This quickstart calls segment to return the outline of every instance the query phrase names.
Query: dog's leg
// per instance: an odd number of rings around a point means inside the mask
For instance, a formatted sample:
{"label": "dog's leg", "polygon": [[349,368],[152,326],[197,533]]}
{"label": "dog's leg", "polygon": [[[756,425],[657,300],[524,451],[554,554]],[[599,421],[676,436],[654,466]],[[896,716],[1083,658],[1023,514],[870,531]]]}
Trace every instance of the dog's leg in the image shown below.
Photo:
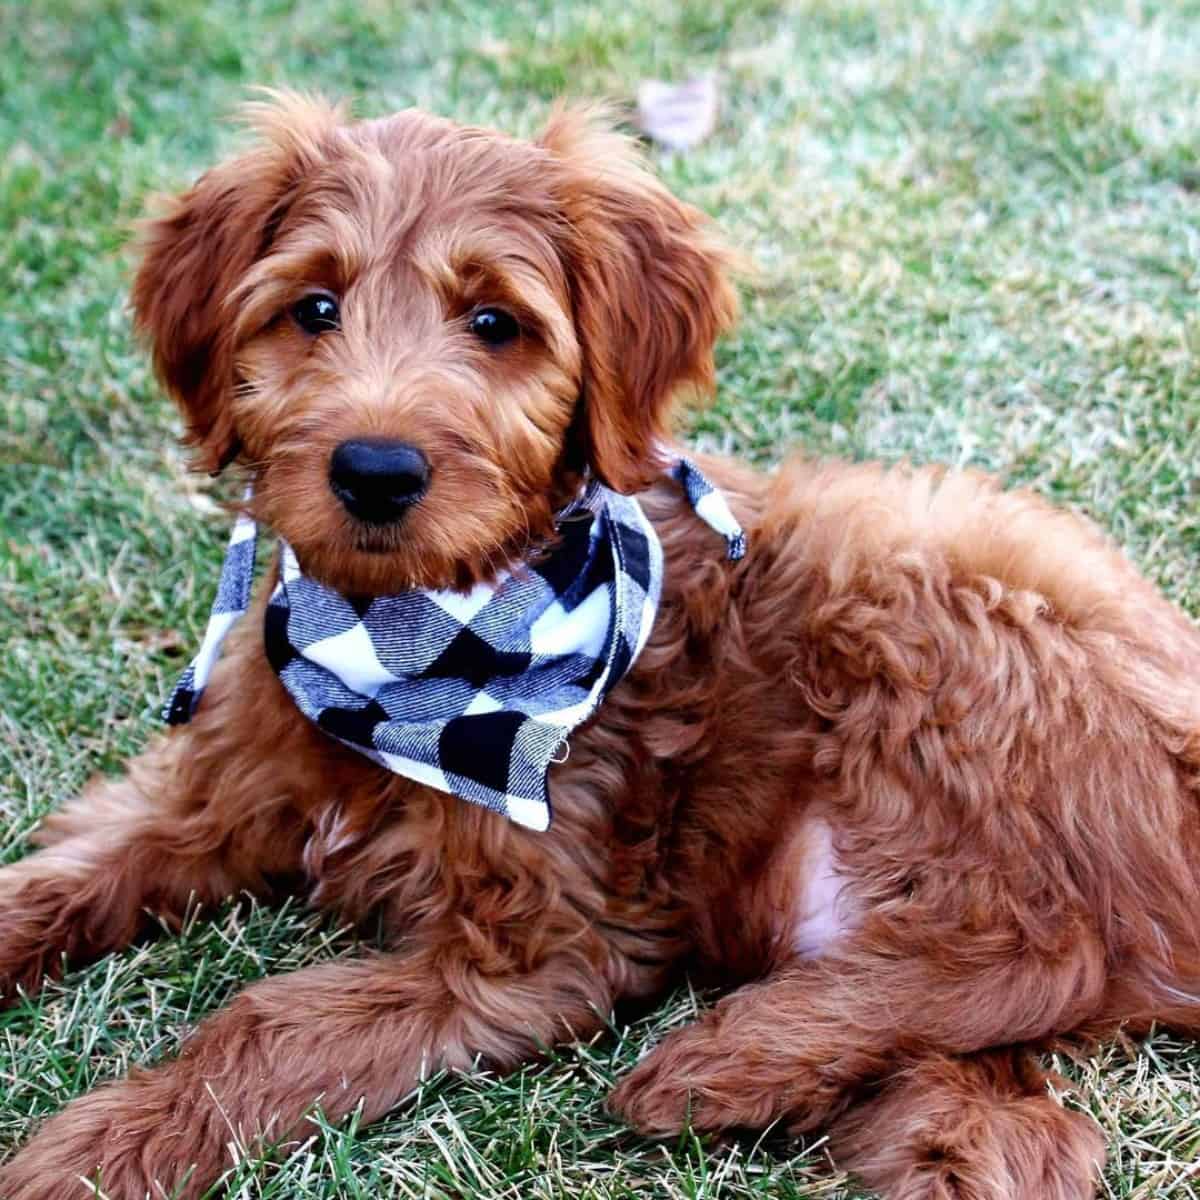
{"label": "dog's leg", "polygon": [[288,781],[270,776],[270,760],[246,751],[244,734],[216,736],[191,726],[164,739],[130,765],[124,778],[97,780],[76,800],[50,816],[34,838],[43,848],[0,871],[0,1003],[12,999],[18,986],[31,991],[66,958],[80,964],[130,942],[155,916],[174,923],[192,902],[215,902],[242,890],[263,894],[270,878],[296,871],[300,861],[302,825],[287,809]]}
{"label": "dog's leg", "polygon": [[1081,921],[1077,927],[1064,923],[1061,940],[1052,955],[1021,947],[1018,938],[946,936],[941,943],[908,944],[901,938],[853,939],[821,959],[787,965],[763,982],[745,986],[716,1005],[697,1022],[669,1036],[614,1090],[612,1108],[642,1132],[671,1136],[689,1123],[696,1129],[763,1128],[779,1120],[798,1133],[821,1126],[848,1106],[857,1089],[928,1053],[967,1054],[1000,1044],[1024,1042],[1076,1027],[1100,1006],[1105,980],[1103,948]]}
{"label": "dog's leg", "polygon": [[1088,1116],[1062,1107],[1047,1092],[1047,1077],[1028,1052],[1019,1048],[990,1051],[964,1058],[939,1056],[922,1059],[887,1082],[876,1096],[858,1103],[836,1121],[831,1132],[831,1149],[839,1165],[851,1170],[888,1200],[1089,1200],[1094,1195],[1099,1169],[1105,1159],[1104,1136]]}
{"label": "dog's leg", "polygon": [[81,1177],[96,1180],[108,1200],[143,1200],[143,1196],[196,1197],[231,1163],[230,1147],[286,1142],[314,1132],[305,1117],[316,1106],[334,1120],[362,1105],[364,1120],[375,1119],[411,1092],[424,1075],[442,1068],[467,1069],[478,1057],[497,1069],[509,1068],[561,1039],[594,1032],[611,1001],[600,962],[589,961],[579,944],[522,974],[494,973],[477,928],[469,940],[456,925],[428,932],[412,954],[326,964],[256,984],[200,1026],[175,1060],[91,1092],[45,1123],[40,1132],[0,1170],[2,1200],[62,1200]]}

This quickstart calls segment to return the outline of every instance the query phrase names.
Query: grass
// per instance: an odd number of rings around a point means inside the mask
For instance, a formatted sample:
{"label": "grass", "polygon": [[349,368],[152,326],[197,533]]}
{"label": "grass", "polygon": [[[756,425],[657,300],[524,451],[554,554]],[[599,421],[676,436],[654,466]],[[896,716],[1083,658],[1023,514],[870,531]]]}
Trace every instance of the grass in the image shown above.
{"label": "grass", "polygon": [[[459,0],[334,0],[295,7],[280,0],[0,1],[0,487],[0,862],[19,857],[37,820],[98,769],[113,770],[155,727],[155,708],[200,633],[226,533],[207,482],[190,480],[173,439],[178,425],[129,336],[123,231],[152,189],[178,187],[233,143],[226,117],[248,83],[284,83],[351,96],[364,116],[411,104],[528,133],[560,92],[628,97],[640,78],[717,70],[725,93],[720,129],[693,154],[659,159],[670,185],[714,214],[760,265],[740,332],[722,347],[719,402],[693,422],[694,439],[769,463],[795,442],[819,453],[981,465],[1089,513],[1187,610],[1200,613],[1200,195],[1200,5],[1193,0],[678,0],[516,0],[488,7]],[[860,1194],[831,1169],[821,1143],[645,1144],[602,1115],[603,1093],[645,1046],[696,1010],[685,992],[641,1021],[505,1079],[432,1080],[411,1106],[369,1130],[329,1130],[279,1164],[244,1159],[221,1194],[231,1197],[765,1197],[848,1200]],[[99,1081],[172,1050],[188,1026],[259,975],[354,951],[351,938],[294,906],[277,911],[235,907],[169,938],[110,957],[0,1017],[0,1152],[23,1137],[33,1121]],[[1105,1194],[1136,1199],[1200,1197],[1200,1052],[1163,1036],[1066,1067],[1113,1147]]]}

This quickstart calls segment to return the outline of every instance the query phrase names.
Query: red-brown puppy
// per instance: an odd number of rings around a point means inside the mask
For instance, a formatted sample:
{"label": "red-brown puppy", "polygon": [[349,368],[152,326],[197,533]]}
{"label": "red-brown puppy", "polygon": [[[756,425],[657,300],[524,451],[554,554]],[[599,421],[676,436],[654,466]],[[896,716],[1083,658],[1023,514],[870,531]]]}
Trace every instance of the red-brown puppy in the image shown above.
{"label": "red-brown puppy", "polygon": [[[30,988],[65,954],[77,963],[129,942],[148,917],[300,877],[307,898],[358,919],[379,914],[397,949],[258,983],[201,1025],[179,1056],[73,1102],[0,1169],[2,1200],[63,1200],[97,1177],[110,1200],[199,1193],[227,1167],[230,1134],[280,1141],[305,1134],[307,1111],[385,1113],[431,1068],[511,1067],[555,1040],[589,1035],[616,1000],[657,994],[686,966],[717,979],[731,993],[700,1021],[668,1037],[619,1085],[611,1104],[637,1130],[830,1127],[836,1154],[892,1200],[1082,1200],[1092,1194],[1103,1151],[1098,1129],[1048,1096],[1035,1048],[1058,1036],[1159,1022],[1200,1029],[1200,637],[1084,522],[976,476],[794,462],[772,477],[717,459],[704,463],[749,533],[749,553],[735,564],[656,464],[676,391],[712,381],[712,345],[736,313],[721,254],[699,215],[663,190],[624,140],[583,115],[561,114],[533,144],[411,112],[357,124],[312,101],[284,96],[257,111],[258,148],[210,172],[147,227],[134,308],[204,469],[239,460],[254,481],[253,513],[292,544],[306,572],[348,596],[472,587],[554,539],[554,517],[589,471],[618,492],[638,492],[665,550],[665,591],[646,649],[549,777],[556,820],[545,834],[383,770],[303,717],[265,657],[260,606],[233,634],[194,719],[45,822],[38,852],[0,872],[0,991]],[[392,438],[420,448],[429,484],[399,522],[360,521],[330,486],[330,456],[347,439]],[[474,316],[487,307],[511,321],[511,336],[488,342]]]}

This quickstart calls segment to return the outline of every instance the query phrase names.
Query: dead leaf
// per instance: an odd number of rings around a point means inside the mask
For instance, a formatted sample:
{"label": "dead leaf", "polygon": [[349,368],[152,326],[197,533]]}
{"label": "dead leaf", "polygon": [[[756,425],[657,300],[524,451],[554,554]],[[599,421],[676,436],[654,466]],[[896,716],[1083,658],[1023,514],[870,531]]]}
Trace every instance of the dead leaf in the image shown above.
{"label": "dead leaf", "polygon": [[645,80],[638,87],[638,122],[641,129],[655,141],[673,150],[685,150],[697,144],[709,135],[715,127],[718,107],[718,91],[715,76],[710,74],[692,79],[682,84],[672,84],[659,80]]}

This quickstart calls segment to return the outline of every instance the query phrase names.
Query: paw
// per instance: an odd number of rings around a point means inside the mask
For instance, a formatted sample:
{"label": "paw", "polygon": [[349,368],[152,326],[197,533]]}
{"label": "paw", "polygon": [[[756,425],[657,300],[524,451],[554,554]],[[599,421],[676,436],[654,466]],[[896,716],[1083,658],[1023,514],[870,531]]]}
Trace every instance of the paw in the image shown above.
{"label": "paw", "polygon": [[852,1111],[841,1125],[833,1127],[830,1145],[835,1159],[886,1200],[1093,1200],[1104,1155],[1103,1135],[1089,1116],[1063,1108],[1045,1093],[985,1090],[988,1079],[981,1069],[952,1064],[956,1077],[934,1064],[915,1068],[908,1077]]}
{"label": "paw", "polygon": [[902,1185],[896,1190],[882,1189],[882,1195],[892,1195],[898,1200],[1008,1200],[1008,1192],[997,1190],[1007,1187],[1007,1177],[993,1178],[995,1165],[975,1163],[962,1159],[954,1150],[944,1151],[936,1147],[929,1147],[921,1156]]}
{"label": "paw", "polygon": [[608,1105],[610,1111],[639,1133],[648,1137],[672,1137],[693,1124],[691,1090],[683,1079],[674,1075],[659,1062],[660,1046],[624,1077],[610,1095]]}
{"label": "paw", "polygon": [[[107,1200],[145,1200],[149,1196],[192,1200],[193,1195],[177,1162],[193,1145],[185,1141],[178,1114],[148,1084],[127,1080],[110,1084],[73,1101],[64,1110],[48,1119],[27,1143],[0,1167],[0,1200],[69,1200],[103,1196]],[[188,1127],[188,1134],[194,1136],[194,1127]],[[153,1080],[147,1073],[141,1080]]]}
{"label": "paw", "polygon": [[[1013,1102],[1009,1107],[1026,1118],[1009,1124],[994,1113],[973,1113],[964,1105],[962,1127],[945,1136],[931,1138],[916,1148],[915,1160],[905,1188],[880,1187],[881,1194],[901,1200],[1094,1200],[1099,1172],[1105,1156],[1103,1137],[1088,1116],[1062,1108],[1045,1096]],[[970,1131],[964,1140],[962,1129]]]}
{"label": "paw", "polygon": [[609,1109],[638,1132],[649,1137],[672,1137],[689,1128],[701,1132],[718,1132],[735,1128],[764,1128],[779,1115],[779,1095],[769,1084],[764,1087],[732,1047],[722,1046],[720,1038],[703,1022],[671,1034],[624,1077],[609,1097]]}
{"label": "paw", "polygon": [[1094,1165],[1085,1171],[1076,1171],[1069,1165],[1041,1164],[1031,1171],[1023,1171],[1015,1175],[1001,1168],[990,1172],[977,1163],[949,1158],[945,1160],[927,1162],[917,1167],[907,1179],[893,1187],[881,1187],[881,1195],[891,1200],[1094,1200],[1096,1193]]}

